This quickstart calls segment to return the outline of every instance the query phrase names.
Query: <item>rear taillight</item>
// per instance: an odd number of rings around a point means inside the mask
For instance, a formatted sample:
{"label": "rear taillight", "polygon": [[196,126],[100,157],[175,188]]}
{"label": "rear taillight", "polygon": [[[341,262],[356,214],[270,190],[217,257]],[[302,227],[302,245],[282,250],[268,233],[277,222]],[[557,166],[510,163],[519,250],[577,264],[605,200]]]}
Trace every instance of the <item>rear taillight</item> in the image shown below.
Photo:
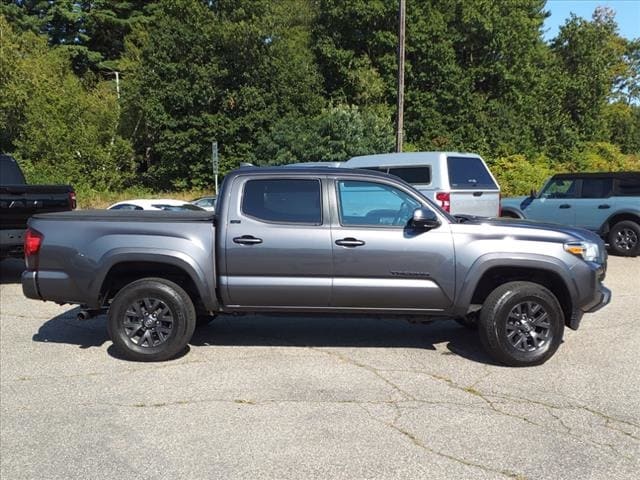
{"label": "rear taillight", "polygon": [[450,212],[450,193],[448,192],[437,192],[436,195],[436,200],[440,202],[440,205],[443,210],[447,212]]}
{"label": "rear taillight", "polygon": [[24,249],[25,257],[31,257],[36,255],[39,253],[44,236],[39,232],[30,228],[28,228],[24,237]]}
{"label": "rear taillight", "polygon": [[68,198],[69,196],[69,203],[72,210],[75,209],[76,209],[77,205],[76,198],[76,193],[72,191],[73,192],[69,192]]}

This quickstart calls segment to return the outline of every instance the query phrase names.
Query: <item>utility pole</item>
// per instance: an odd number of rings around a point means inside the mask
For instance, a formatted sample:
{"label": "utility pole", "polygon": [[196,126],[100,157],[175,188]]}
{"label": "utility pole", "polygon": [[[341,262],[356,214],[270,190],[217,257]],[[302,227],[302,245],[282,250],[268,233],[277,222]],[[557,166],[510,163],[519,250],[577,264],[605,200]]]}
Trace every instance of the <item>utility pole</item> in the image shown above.
{"label": "utility pole", "polygon": [[403,146],[403,127],[404,105],[404,81],[405,59],[405,28],[406,6],[405,0],[399,0],[399,13],[398,17],[399,21],[398,40],[397,62],[398,66],[397,91],[397,107],[396,130],[396,152],[402,152]]}
{"label": "utility pole", "polygon": [[116,89],[117,94],[117,98],[120,99],[120,81],[119,72],[117,71],[115,71]]}
{"label": "utility pole", "polygon": [[218,196],[218,184],[219,164],[218,149],[218,145],[217,141],[212,141],[212,165],[215,182],[215,195]]}

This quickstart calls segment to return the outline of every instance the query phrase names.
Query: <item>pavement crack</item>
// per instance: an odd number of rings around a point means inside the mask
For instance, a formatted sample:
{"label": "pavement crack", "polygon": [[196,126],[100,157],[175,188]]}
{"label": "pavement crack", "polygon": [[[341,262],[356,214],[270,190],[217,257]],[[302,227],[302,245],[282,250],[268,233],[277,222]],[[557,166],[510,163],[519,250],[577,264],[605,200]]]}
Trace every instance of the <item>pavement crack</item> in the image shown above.
{"label": "pavement crack", "polygon": [[408,400],[417,401],[416,397],[402,388],[382,374],[379,369],[358,361],[339,352],[326,350],[320,348],[308,346],[308,348],[314,351],[320,352],[338,359],[343,362],[365,370],[371,373],[380,379]]}
{"label": "pavement crack", "polygon": [[427,452],[469,467],[477,468],[487,472],[501,475],[507,478],[511,478],[521,480],[526,480],[525,476],[519,473],[501,469],[471,461],[464,458],[455,456],[451,454],[440,451],[428,445],[420,438],[397,424],[398,417],[391,422],[387,422],[378,418],[370,413],[367,409],[362,408],[372,419],[396,431],[409,440],[414,445]]}
{"label": "pavement crack", "polygon": [[[632,439],[639,440],[636,436],[624,430],[612,427],[610,422],[618,422],[636,427],[633,423],[611,417],[601,412],[582,405],[573,405],[566,407],[559,406],[544,402],[524,398],[498,394],[484,393],[474,387],[478,381],[469,386],[463,386],[458,384],[450,378],[422,370],[411,370],[412,372],[426,375],[433,379],[444,383],[449,387],[477,397],[485,403],[487,407],[497,414],[513,418],[546,431],[553,431],[557,433],[566,435],[581,442],[609,449],[616,455],[630,461],[634,460],[611,443],[602,442],[587,438],[577,433],[570,427],[557,415],[551,413],[552,409],[560,410],[567,409],[580,409],[605,419],[605,427],[623,434]],[[535,422],[526,416],[508,412],[498,407],[499,403],[491,398],[497,398],[511,402],[529,403],[544,407],[561,425],[563,429],[553,428],[546,424]]]}

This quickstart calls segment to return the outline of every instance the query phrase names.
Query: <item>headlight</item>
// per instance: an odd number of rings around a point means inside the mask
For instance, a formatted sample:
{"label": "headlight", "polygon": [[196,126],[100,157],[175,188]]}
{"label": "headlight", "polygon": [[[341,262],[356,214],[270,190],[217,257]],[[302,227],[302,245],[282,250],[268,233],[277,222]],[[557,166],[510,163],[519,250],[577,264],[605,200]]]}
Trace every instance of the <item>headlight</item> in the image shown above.
{"label": "headlight", "polygon": [[599,248],[596,243],[586,242],[570,242],[564,244],[565,251],[580,257],[586,261],[594,262],[598,262],[600,257],[599,252]]}

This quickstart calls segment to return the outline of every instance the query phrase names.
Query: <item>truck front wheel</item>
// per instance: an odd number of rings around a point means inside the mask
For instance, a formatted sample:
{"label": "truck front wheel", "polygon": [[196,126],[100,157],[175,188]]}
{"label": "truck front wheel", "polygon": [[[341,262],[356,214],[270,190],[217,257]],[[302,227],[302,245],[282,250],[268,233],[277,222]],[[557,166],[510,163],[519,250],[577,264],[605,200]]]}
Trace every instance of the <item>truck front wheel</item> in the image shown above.
{"label": "truck front wheel", "polygon": [[510,366],[530,366],[542,364],[553,355],[561,343],[564,329],[564,314],[556,297],[546,288],[536,283],[519,281],[506,283],[496,288],[486,299],[480,314],[479,331],[481,342],[489,354],[500,363]]}
{"label": "truck front wheel", "polygon": [[191,298],[181,287],[170,281],[160,278],[145,278],[131,283],[120,290],[111,304],[108,317],[108,331],[114,345],[124,358],[137,361],[161,361],[171,359],[184,350],[192,336],[196,325],[196,312]]}

